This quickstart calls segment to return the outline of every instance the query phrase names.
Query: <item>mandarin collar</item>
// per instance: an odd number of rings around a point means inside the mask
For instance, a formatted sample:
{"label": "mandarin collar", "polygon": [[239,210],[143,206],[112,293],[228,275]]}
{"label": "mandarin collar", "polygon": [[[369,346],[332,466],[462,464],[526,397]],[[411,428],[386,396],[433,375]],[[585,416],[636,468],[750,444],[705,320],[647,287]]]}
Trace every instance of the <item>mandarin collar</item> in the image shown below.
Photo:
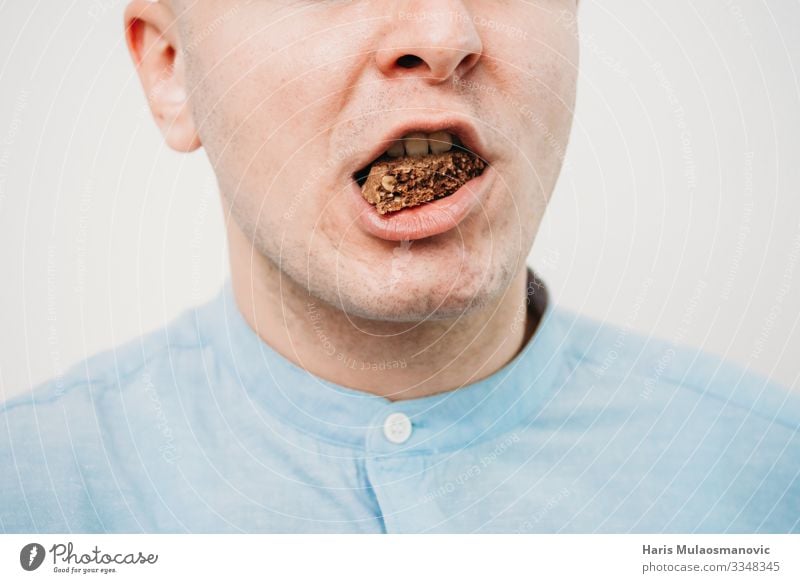
{"label": "mandarin collar", "polygon": [[[267,414],[308,434],[328,442],[364,449],[372,456],[399,455],[460,449],[530,423],[551,392],[560,360],[563,333],[545,285],[529,267],[528,272],[528,314],[539,322],[534,334],[512,360],[488,377],[460,388],[430,396],[393,402],[386,398],[343,386],[318,377],[296,365],[265,343],[248,324],[236,306],[230,275],[226,280],[216,298],[203,308],[197,319],[198,330],[206,345],[212,345],[218,358],[228,365],[253,406],[262,407]],[[384,431],[385,419],[393,413],[405,415],[411,423],[410,436],[401,444],[388,440]]]}

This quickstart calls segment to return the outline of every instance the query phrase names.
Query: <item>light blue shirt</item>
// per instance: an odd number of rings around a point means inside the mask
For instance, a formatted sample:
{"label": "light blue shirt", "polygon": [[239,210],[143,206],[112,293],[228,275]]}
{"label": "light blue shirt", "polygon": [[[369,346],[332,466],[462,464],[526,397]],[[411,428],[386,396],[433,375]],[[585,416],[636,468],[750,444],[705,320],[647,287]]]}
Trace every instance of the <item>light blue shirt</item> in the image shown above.
{"label": "light blue shirt", "polygon": [[712,532],[777,533],[800,532],[800,403],[796,395],[705,353],[638,336],[625,328],[610,327],[552,305],[544,293],[534,292],[529,310],[544,310],[536,335],[512,362],[481,382],[435,396],[395,403],[321,380],[290,362],[259,339],[236,309],[229,279],[214,301],[188,311],[165,328],[78,365],[67,374],[0,406],[0,530],[7,532],[650,532]]}

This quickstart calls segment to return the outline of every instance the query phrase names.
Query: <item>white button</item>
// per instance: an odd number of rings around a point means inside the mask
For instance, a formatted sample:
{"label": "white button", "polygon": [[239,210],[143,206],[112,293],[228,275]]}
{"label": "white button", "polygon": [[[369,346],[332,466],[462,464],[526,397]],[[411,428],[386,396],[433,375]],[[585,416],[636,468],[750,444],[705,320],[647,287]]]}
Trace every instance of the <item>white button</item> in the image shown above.
{"label": "white button", "polygon": [[383,429],[385,437],[391,442],[397,444],[401,444],[407,441],[411,435],[412,431],[412,424],[408,416],[400,412],[396,412],[389,415],[384,422]]}

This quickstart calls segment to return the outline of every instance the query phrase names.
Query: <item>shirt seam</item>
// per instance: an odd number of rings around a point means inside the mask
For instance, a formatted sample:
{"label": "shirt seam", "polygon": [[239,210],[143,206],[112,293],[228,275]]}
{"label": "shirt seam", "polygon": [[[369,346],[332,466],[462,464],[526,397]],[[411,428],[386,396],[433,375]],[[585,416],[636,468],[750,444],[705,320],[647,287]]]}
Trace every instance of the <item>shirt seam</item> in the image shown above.
{"label": "shirt seam", "polygon": [[[7,413],[21,407],[35,405],[47,405],[56,403],[77,389],[95,386],[103,393],[111,389],[114,381],[110,380],[105,373],[91,378],[74,380],[64,387],[59,394],[37,397],[30,391],[0,405],[0,411]],[[164,358],[168,349],[191,350],[206,347],[204,343],[200,342],[192,345],[173,345],[165,343],[154,350],[150,360],[142,359],[122,374],[116,381],[120,385],[124,385],[137,373],[154,361]],[[55,379],[45,381],[43,386],[49,388],[53,386]],[[76,369],[86,365],[86,360],[75,364]],[[114,354],[113,348],[109,354]]]}
{"label": "shirt seam", "polygon": [[[688,390],[698,395],[710,397],[745,412],[753,414],[762,420],[771,423],[777,423],[789,431],[795,432],[799,429],[780,411],[773,415],[769,415],[754,404],[750,406],[734,398],[727,398],[712,389],[713,384],[709,384],[708,388],[704,389],[695,382],[690,380],[682,382],[674,375],[666,372],[659,375],[677,388]],[[568,349],[577,365],[582,359],[588,361],[597,366],[603,366],[601,362],[588,352],[582,352],[575,348]],[[635,366],[632,370],[632,377],[639,380],[648,378]],[[764,385],[769,386],[773,382],[764,376]],[[723,359],[722,366],[727,363]]]}

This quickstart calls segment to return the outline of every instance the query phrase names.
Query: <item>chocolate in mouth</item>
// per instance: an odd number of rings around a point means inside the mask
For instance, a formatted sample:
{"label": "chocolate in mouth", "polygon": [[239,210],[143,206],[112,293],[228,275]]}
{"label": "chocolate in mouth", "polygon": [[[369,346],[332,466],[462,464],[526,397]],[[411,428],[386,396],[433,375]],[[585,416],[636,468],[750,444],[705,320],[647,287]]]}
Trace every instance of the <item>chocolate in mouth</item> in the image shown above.
{"label": "chocolate in mouth", "polygon": [[381,215],[420,205],[437,199],[452,195],[468,181],[482,174],[487,165],[485,161],[474,154],[458,147],[444,153],[392,158],[383,155],[369,166],[356,173],[354,177],[362,189],[362,195]]}

